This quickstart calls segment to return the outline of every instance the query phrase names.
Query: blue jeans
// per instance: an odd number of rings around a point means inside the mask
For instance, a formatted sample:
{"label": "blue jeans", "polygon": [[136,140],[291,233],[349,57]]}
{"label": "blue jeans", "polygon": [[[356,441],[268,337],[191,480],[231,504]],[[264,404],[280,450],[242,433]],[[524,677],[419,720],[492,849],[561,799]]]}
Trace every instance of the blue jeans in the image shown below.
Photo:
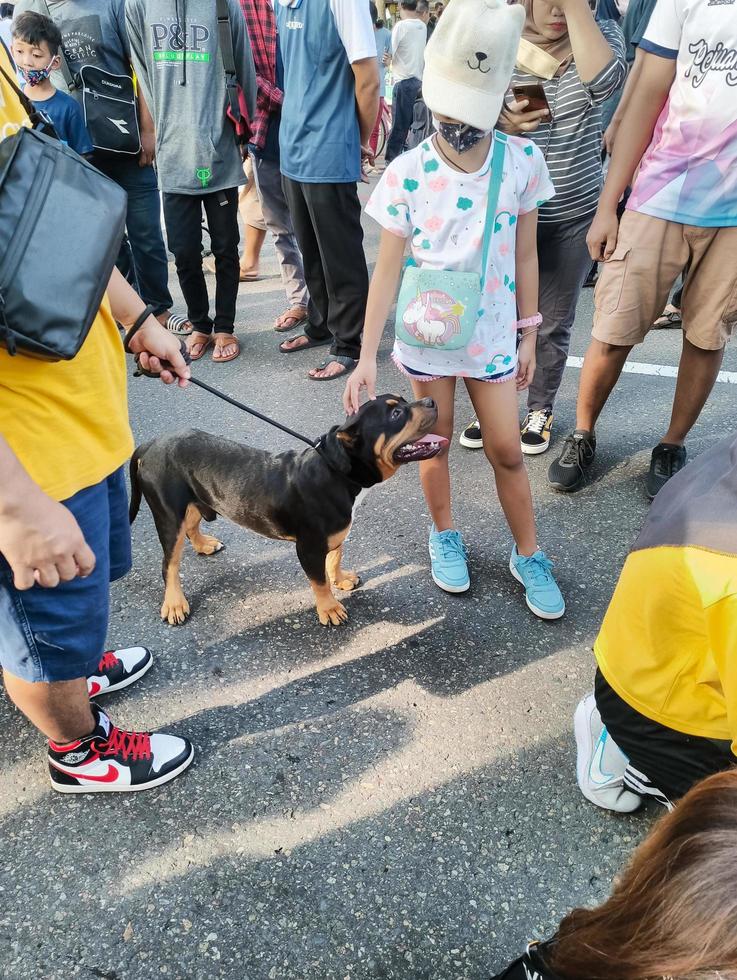
{"label": "blue jeans", "polygon": [[123,244],[117,263],[118,267],[146,303],[154,306],[157,315],[171,308],[173,302],[168,286],[168,264],[161,226],[161,206],[155,171],[152,166],[139,167],[137,158],[120,159],[96,155],[93,161],[96,167],[113,180],[127,192],[128,198],[126,225],[127,239]]}
{"label": "blue jeans", "polygon": [[409,130],[413,122],[414,104],[421,87],[421,81],[416,78],[409,78],[399,82],[394,86],[392,107],[393,121],[391,132],[388,138],[385,157],[387,164],[403,152]]}

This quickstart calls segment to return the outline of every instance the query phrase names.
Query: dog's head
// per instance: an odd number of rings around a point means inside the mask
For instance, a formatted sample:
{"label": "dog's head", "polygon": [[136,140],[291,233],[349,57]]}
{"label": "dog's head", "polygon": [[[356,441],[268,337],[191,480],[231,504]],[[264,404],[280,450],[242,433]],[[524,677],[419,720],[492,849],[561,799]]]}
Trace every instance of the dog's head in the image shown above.
{"label": "dog's head", "polygon": [[322,442],[321,451],[331,465],[365,487],[389,479],[403,463],[429,459],[437,455],[447,444],[446,438],[430,433],[437,420],[437,408],[433,400],[428,398],[409,403],[402,396],[386,394],[366,403],[342,425],[331,430]]}

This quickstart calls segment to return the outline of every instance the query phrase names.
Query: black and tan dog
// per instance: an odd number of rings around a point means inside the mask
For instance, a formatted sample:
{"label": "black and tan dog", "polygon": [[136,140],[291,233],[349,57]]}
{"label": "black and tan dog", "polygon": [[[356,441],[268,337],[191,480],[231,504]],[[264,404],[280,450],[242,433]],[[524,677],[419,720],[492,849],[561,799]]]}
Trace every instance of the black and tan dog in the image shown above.
{"label": "black and tan dog", "polygon": [[342,568],[342,548],[351,526],[354,506],[360,492],[391,477],[402,463],[432,458],[440,452],[447,440],[429,434],[438,417],[435,403],[429,397],[409,404],[400,396],[384,395],[367,403],[343,424],[330,430],[314,448],[275,455],[197,430],[167,435],[137,447],[131,460],[131,523],[136,517],[143,494],[151,509],[164,554],[163,569],[165,592],[160,616],[172,625],[184,622],[190,611],[181,583],[179,572],[185,536],[199,555],[212,555],[224,547],[216,538],[202,533],[199,522],[221,515],[268,538],[295,541],[298,558],[315,594],[318,617],[322,625],[338,625],[348,617],[345,608],[334,596],[330,585],[347,592],[358,586],[359,576]]}

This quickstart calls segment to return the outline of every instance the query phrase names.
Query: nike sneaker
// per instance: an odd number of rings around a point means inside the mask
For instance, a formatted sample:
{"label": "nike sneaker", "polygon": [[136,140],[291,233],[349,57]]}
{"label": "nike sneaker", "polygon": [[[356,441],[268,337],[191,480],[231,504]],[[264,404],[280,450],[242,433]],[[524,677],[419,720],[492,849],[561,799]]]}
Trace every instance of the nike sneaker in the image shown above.
{"label": "nike sneaker", "polygon": [[163,733],[123,731],[114,726],[104,711],[92,702],[91,706],[96,726],[90,735],[66,744],[49,741],[48,760],[52,788],[61,793],[125,792],[146,790],[165,784],[180,774],[191,764],[194,754],[193,746],[187,739]]}
{"label": "nike sneaker", "polygon": [[601,719],[593,692],[582,699],[575,711],[574,724],[577,749],[577,782],[585,798],[598,807],[620,813],[632,813],[642,805],[642,796],[625,789],[623,781],[625,772],[628,766],[628,759],[609,735]]}
{"label": "nike sneaker", "polygon": [[100,660],[95,673],[87,678],[88,691],[90,698],[115,692],[123,689],[134,683],[148,671],[152,665],[153,659],[149,649],[140,646],[105,652]]}

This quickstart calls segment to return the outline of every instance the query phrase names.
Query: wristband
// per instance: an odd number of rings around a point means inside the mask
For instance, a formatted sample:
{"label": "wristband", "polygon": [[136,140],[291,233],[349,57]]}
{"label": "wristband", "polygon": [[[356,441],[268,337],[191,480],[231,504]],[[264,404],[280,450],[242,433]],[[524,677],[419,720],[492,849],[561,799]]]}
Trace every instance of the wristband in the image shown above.
{"label": "wristband", "polygon": [[141,328],[145,322],[154,312],[156,307],[151,304],[148,304],[134,322],[132,326],[125,335],[124,340],[124,349],[126,353],[131,353],[130,348],[130,342],[133,337]]}
{"label": "wristband", "polygon": [[543,316],[538,312],[537,314],[523,319],[518,320],[516,326],[517,330],[521,330],[525,328],[532,327],[537,328],[543,323]]}

